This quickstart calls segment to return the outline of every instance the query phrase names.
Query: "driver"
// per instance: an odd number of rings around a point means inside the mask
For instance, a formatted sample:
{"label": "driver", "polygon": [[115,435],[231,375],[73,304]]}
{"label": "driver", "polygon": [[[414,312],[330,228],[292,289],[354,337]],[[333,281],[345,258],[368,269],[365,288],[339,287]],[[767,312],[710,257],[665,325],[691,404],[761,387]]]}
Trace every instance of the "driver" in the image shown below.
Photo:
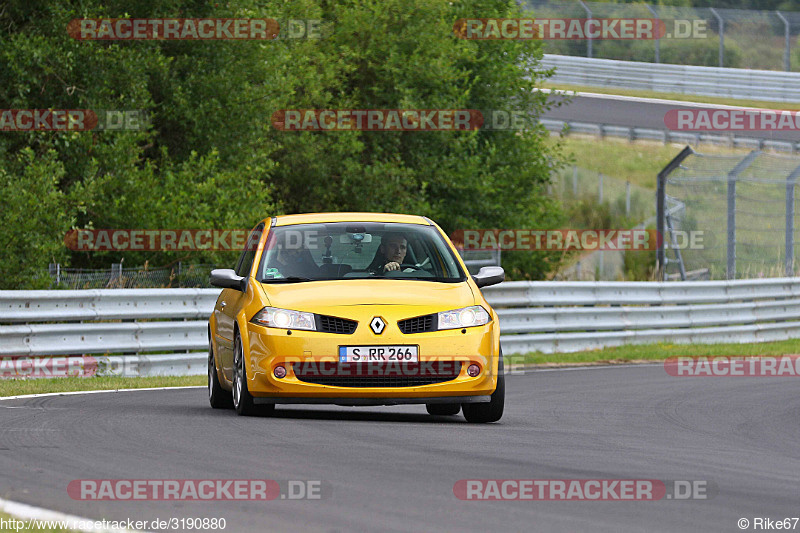
{"label": "driver", "polygon": [[382,274],[389,271],[400,270],[407,253],[407,239],[401,234],[394,233],[385,235],[382,240],[374,259],[367,269],[374,274]]}

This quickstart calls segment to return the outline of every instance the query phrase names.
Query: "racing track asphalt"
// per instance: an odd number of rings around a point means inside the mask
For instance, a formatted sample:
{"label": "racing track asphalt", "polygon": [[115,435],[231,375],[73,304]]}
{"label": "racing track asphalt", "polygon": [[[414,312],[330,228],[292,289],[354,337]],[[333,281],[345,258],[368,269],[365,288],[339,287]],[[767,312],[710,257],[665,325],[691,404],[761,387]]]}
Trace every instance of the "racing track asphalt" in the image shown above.
{"label": "racing track asphalt", "polygon": [[[571,121],[661,130],[667,130],[663,117],[669,110],[678,108],[715,110],[713,103],[706,106],[681,102],[669,103],[651,102],[609,97],[601,95],[585,96],[573,96],[570,102],[559,107],[554,107],[543,114],[543,118],[566,121]],[[800,142],[800,133],[796,131],[736,131],[735,136],[780,141]],[[725,136],[727,132],[701,132],[707,134]],[[550,100],[557,103],[562,98],[558,96],[552,96]]]}
{"label": "racing track asphalt", "polygon": [[[468,425],[462,417],[430,417],[421,406],[371,407],[279,406],[274,418],[247,418],[208,407],[205,389],[129,392],[0,400],[0,497],[88,518],[145,519],[176,517],[226,517],[228,531],[552,531],[737,531],[738,518],[800,516],[800,397],[796,380],[789,378],[714,377],[672,378],[658,365],[529,372],[507,377],[507,409],[499,424]],[[329,496],[321,500],[252,502],[76,501],[67,496],[66,485],[74,479],[152,479],[318,479],[328,484]],[[689,501],[461,501],[453,495],[455,481],[469,479],[614,479],[707,480],[719,488],[712,499]]]}

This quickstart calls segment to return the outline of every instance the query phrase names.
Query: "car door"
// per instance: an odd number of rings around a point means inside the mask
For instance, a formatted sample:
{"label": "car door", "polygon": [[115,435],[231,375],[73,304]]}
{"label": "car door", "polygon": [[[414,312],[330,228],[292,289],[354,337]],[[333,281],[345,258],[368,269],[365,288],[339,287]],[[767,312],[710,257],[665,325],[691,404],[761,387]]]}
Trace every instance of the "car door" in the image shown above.
{"label": "car door", "polygon": [[[217,324],[218,336],[217,340],[219,364],[227,381],[232,381],[233,355],[233,336],[235,318],[246,301],[245,294],[235,289],[225,288],[222,292],[215,308],[215,315]],[[257,244],[264,228],[264,223],[257,226],[248,237],[246,246],[239,258],[235,270],[237,275],[244,277],[249,277],[256,253]]]}

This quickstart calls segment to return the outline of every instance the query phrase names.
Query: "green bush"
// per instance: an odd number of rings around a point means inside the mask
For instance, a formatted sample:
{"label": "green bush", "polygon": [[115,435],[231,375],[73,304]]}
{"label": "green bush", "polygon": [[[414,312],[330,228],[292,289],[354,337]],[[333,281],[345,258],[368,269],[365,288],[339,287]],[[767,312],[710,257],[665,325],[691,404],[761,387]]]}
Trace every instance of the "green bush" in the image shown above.
{"label": "green bush", "polygon": [[[546,145],[547,132],[538,126],[531,131],[413,132],[282,132],[271,127],[270,116],[280,109],[513,109],[536,117],[543,112],[547,96],[531,91],[546,75],[539,66],[541,42],[460,40],[453,34],[454,21],[481,13],[481,17],[517,17],[521,14],[514,0],[475,0],[451,3],[426,0],[354,0],[344,3],[310,0],[268,4],[250,0],[233,3],[202,3],[186,0],[157,0],[138,4],[120,0],[68,3],[44,0],[34,9],[17,0],[0,9],[0,99],[6,108],[71,109],[144,109],[153,117],[149,130],[130,132],[17,133],[0,135],[0,168],[5,189],[22,182],[28,190],[5,207],[12,243],[36,241],[38,253],[12,247],[2,252],[14,256],[0,263],[0,285],[9,288],[29,287],[54,259],[70,266],[106,268],[113,261],[127,264],[232,263],[236,254],[213,252],[182,254],[171,252],[68,252],[62,243],[65,230],[70,228],[249,228],[262,217],[284,213],[346,210],[407,212],[429,215],[449,231],[468,228],[550,226],[560,216],[558,206],[541,193],[553,166],[558,164],[559,148]],[[325,39],[258,41],[76,41],[66,34],[67,23],[74,18],[238,17],[324,20]],[[557,258],[528,254],[509,259],[509,268],[522,277],[542,278]],[[45,230],[31,221],[27,234],[12,224],[28,210],[54,219]]]}

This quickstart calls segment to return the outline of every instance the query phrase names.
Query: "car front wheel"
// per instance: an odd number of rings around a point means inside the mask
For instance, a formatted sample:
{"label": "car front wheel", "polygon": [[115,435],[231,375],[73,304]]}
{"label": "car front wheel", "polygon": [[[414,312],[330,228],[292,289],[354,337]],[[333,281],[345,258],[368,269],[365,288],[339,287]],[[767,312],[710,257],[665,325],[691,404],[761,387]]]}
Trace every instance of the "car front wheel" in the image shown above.
{"label": "car front wheel", "polygon": [[244,364],[243,349],[240,335],[236,332],[234,340],[233,390],[232,392],[234,408],[238,415],[245,416],[252,416],[262,414],[268,414],[274,410],[274,405],[255,405],[253,397],[249,392],[247,384],[247,380],[246,369]]}
{"label": "car front wheel", "polygon": [[463,413],[467,421],[471,423],[486,423],[495,422],[502,418],[504,409],[505,383],[504,385],[504,369],[502,352],[501,350],[498,368],[498,373],[496,390],[492,393],[490,402],[486,403],[470,403],[462,404]]}

